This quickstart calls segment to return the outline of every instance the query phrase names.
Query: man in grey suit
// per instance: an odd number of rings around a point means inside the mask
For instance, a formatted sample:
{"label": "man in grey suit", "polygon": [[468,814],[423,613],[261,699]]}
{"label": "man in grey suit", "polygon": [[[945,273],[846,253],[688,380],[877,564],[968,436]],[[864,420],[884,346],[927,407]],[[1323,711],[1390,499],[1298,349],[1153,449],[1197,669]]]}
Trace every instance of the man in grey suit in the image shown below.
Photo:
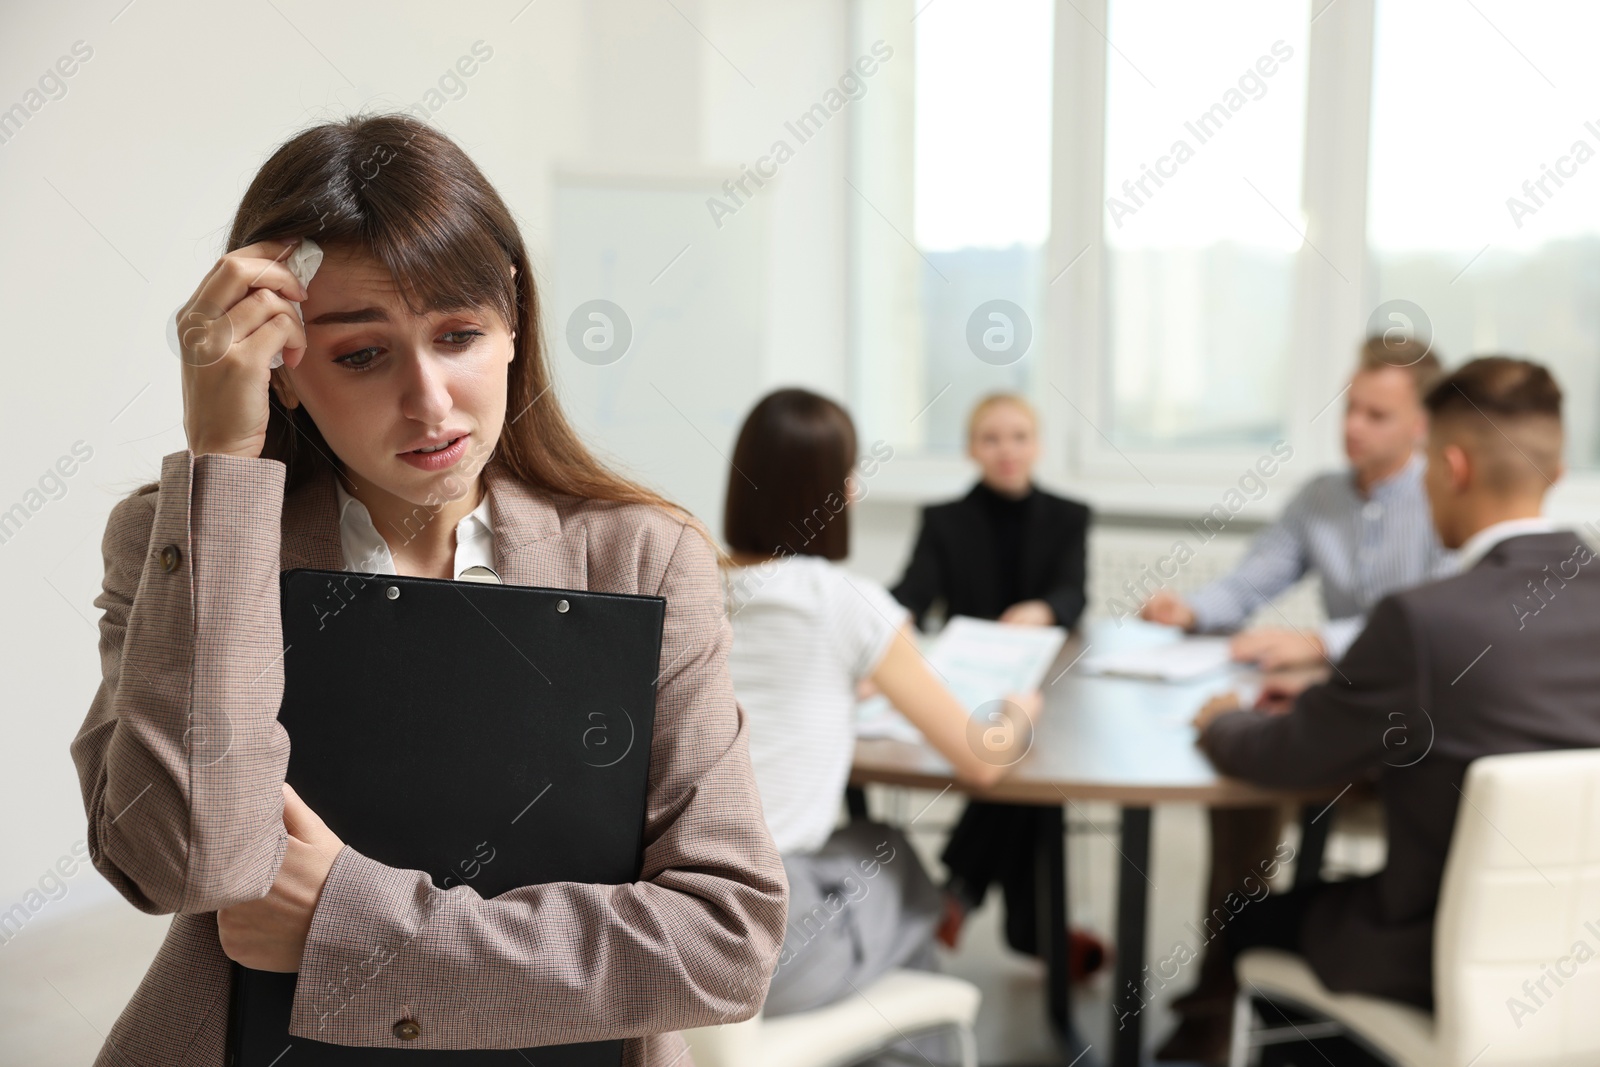
{"label": "man in grey suit", "polygon": [[1268,786],[1339,786],[1373,777],[1386,812],[1387,866],[1373,876],[1312,886],[1249,903],[1222,931],[1228,953],[1263,944],[1301,953],[1329,990],[1361,992],[1432,1008],[1432,939],[1438,894],[1467,764],[1481,755],[1600,745],[1600,565],[1580,534],[1541,518],[1544,495],[1562,473],[1561,391],[1545,367],[1519,359],[1489,357],[1472,360],[1437,385],[1425,400],[1431,416],[1426,484],[1435,526],[1445,546],[1460,549],[1460,574],[1384,597],[1330,677],[1270,711],[1243,710],[1229,693],[1201,709],[1199,745],[1221,772]]}

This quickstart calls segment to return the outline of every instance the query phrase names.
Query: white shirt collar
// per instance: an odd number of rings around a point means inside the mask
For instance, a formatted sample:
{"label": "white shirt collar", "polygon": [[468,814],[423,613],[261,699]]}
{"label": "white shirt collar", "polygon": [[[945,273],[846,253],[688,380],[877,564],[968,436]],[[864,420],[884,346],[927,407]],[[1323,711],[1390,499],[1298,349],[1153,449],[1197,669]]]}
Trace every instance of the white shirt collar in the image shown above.
{"label": "white shirt collar", "polygon": [[1552,521],[1542,516],[1536,516],[1502,521],[1483,528],[1469,538],[1457,551],[1458,572],[1464,572],[1474,566],[1490,549],[1503,540],[1522,535],[1552,532],[1559,528]]}
{"label": "white shirt collar", "polygon": [[[360,500],[350,495],[336,477],[335,482],[340,518],[340,537],[346,570],[364,573],[393,575],[397,573],[389,545],[376,529],[368,509]],[[494,567],[494,536],[490,518],[489,493],[485,491],[480,504],[457,524],[454,571],[457,576],[471,566]],[[419,505],[419,519],[429,511]]]}

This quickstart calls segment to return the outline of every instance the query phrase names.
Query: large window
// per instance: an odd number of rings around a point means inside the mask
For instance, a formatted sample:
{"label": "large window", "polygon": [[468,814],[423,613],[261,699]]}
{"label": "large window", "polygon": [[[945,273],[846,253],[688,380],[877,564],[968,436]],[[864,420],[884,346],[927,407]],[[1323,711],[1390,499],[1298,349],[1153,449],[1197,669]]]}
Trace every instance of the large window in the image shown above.
{"label": "large window", "polygon": [[1272,440],[1284,421],[1296,254],[1306,227],[1300,211],[1306,87],[1308,4],[1277,0],[1239,0],[1222,6],[1174,0],[1113,0],[1109,5],[1105,119],[1105,353],[1111,435],[1124,447],[1236,445]]}
{"label": "large window", "polygon": [[1027,392],[1036,383],[1044,319],[1041,302],[1046,241],[1049,237],[1052,0],[938,0],[917,17],[915,33],[914,234],[924,259],[920,286],[925,345],[925,390],[929,399],[944,393],[926,412],[925,446],[929,452],[955,452],[965,447],[965,420],[974,400],[984,392],[1003,388]]}
{"label": "large window", "polygon": [[[1132,507],[1183,507],[1180,496],[1280,437],[1293,439],[1306,471],[1341,462],[1337,401],[1361,339],[1371,330],[1426,331],[1448,366],[1491,351],[1529,356],[1551,366],[1566,391],[1570,468],[1600,468],[1600,68],[1588,53],[1600,33],[1600,5],[1589,0],[1373,0],[1369,5],[1326,0],[1044,0],[999,4],[962,0],[857,0],[858,33],[892,36],[911,58],[895,88],[861,101],[852,148],[853,400],[868,434],[906,447],[914,492],[953,481],[963,419],[977,393],[1000,386],[1028,390],[1046,415],[1047,466],[1056,477],[1095,484]],[[972,313],[999,299],[1018,306],[1033,334],[1025,359],[984,359],[973,330],[1008,323]],[[1585,471],[1580,492],[1600,494],[1600,479]]]}
{"label": "large window", "polygon": [[1371,302],[1408,301],[1421,311],[1405,314],[1431,333],[1446,364],[1489,352],[1525,355],[1550,365],[1567,394],[1568,463],[1594,466],[1600,457],[1596,404],[1600,391],[1600,157],[1600,77],[1589,51],[1600,27],[1600,6],[1581,0],[1535,4],[1481,3],[1476,7],[1443,0],[1380,0],[1376,8],[1368,213]]}
{"label": "large window", "polygon": [[872,354],[857,363],[856,406],[865,434],[927,456],[951,457],[964,453],[966,418],[976,398],[993,390],[1038,391],[1044,322],[1042,295],[1050,221],[1053,0],[923,0],[886,30],[908,54],[884,64],[885,74],[906,74],[911,106],[897,114],[892,90],[865,99],[857,127],[854,234],[858,280],[856,350]]}

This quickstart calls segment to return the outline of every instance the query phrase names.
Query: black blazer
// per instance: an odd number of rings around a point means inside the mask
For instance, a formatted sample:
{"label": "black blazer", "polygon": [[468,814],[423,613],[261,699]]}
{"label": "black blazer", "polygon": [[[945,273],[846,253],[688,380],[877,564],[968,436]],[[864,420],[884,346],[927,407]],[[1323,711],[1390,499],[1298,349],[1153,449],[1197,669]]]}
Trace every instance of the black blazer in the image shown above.
{"label": "black blazer", "polygon": [[[900,581],[891,590],[892,595],[912,612],[920,629],[933,602],[944,599],[947,618],[958,614],[993,620],[1012,605],[1001,603],[992,525],[976,485],[963,499],[923,508],[921,526],[910,563]],[[1044,599],[1054,611],[1057,624],[1071,628],[1077,622],[1086,604],[1086,542],[1090,511],[1086,505],[1035,488],[1026,505],[1020,578],[1020,599]]]}
{"label": "black blazer", "polygon": [[1221,772],[1269,786],[1326,786],[1334,789],[1374,774],[1384,807],[1388,842],[1386,866],[1377,875],[1319,886],[1309,905],[1301,940],[1306,959],[1329,990],[1370,993],[1432,1008],[1433,919],[1467,765],[1480,755],[1600,746],[1600,562],[1576,533],[1565,531],[1508,537],[1465,573],[1383,598],[1327,683],[1306,689],[1288,714],[1273,717],[1245,710],[1218,717],[1199,742]]}

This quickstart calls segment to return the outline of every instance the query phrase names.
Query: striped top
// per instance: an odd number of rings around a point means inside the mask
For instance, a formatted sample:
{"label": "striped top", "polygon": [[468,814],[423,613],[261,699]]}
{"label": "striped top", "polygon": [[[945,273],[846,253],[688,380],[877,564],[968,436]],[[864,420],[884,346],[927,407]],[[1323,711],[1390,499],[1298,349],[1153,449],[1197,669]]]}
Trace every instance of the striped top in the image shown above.
{"label": "striped top", "polygon": [[911,616],[879,583],[852,574],[820,556],[789,556],[759,564],[729,568],[726,575],[733,640],[728,662],[736,697],[750,723],[750,757],[768,828],[780,854],[809,854],[819,849],[833,832],[854,751],[855,683],[875,672],[896,632]]}
{"label": "striped top", "polygon": [[1189,596],[1199,631],[1229,630],[1240,626],[1254,611],[1313,570],[1320,576],[1322,602],[1328,621],[1320,632],[1330,660],[1339,659],[1365,624],[1365,616],[1385,595],[1456,573],[1456,555],[1443,547],[1434,529],[1423,481],[1427,458],[1418,453],[1396,474],[1374,485],[1366,498],[1359,494],[1352,471],[1331,473],[1314,478],[1290,501],[1278,521],[1258,534],[1235,570]]}

